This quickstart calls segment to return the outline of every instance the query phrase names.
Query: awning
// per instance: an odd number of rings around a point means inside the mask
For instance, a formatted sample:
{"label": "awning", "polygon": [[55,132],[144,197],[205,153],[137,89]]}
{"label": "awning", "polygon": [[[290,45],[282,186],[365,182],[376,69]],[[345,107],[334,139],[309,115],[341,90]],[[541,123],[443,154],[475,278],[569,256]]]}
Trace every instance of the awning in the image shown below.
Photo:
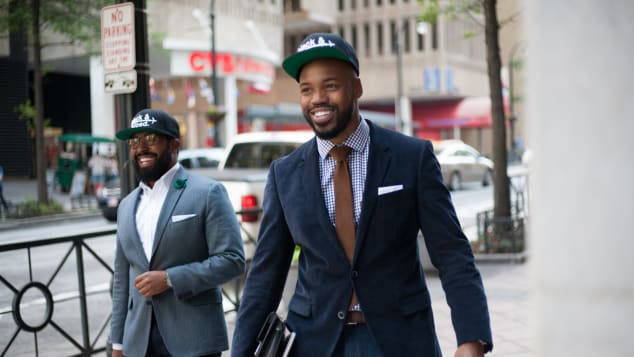
{"label": "awning", "polygon": [[470,97],[457,101],[453,101],[426,103],[414,103],[412,112],[414,121],[420,123],[422,128],[433,129],[441,129],[457,127],[465,128],[488,127],[492,126],[491,105],[490,97]]}
{"label": "awning", "polygon": [[65,134],[58,137],[59,142],[70,142],[85,143],[89,144],[94,143],[115,143],[114,139],[99,136],[95,136],[88,134]]}

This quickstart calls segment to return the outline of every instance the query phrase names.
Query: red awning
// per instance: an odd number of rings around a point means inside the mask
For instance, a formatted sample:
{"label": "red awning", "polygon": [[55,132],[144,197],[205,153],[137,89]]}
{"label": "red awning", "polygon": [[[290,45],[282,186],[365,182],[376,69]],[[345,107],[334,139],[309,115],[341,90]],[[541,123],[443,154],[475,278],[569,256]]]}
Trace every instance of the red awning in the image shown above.
{"label": "red awning", "polygon": [[428,103],[414,103],[412,112],[414,121],[420,124],[420,128],[425,129],[441,129],[457,127],[467,128],[482,127],[490,127],[492,123],[491,116],[491,103],[489,97],[471,97],[456,101],[448,101]]}

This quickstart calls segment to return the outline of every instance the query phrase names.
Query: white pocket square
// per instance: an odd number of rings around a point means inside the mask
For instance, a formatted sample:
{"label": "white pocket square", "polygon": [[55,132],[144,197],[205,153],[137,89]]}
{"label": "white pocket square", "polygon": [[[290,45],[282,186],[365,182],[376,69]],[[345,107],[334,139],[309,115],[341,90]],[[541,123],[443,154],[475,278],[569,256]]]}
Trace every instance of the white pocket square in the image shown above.
{"label": "white pocket square", "polygon": [[172,216],[172,222],[178,222],[183,221],[196,216],[196,214],[187,214],[183,215],[176,215]]}
{"label": "white pocket square", "polygon": [[378,194],[379,196],[397,191],[399,191],[403,189],[403,185],[402,184],[400,185],[394,185],[390,186],[378,187]]}

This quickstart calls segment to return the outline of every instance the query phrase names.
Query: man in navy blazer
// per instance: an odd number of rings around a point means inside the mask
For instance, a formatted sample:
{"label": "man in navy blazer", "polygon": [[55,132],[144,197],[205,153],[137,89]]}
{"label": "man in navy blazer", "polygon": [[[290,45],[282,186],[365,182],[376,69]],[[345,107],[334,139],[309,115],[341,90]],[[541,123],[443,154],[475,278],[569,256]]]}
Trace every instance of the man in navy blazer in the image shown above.
{"label": "man in navy blazer", "polygon": [[117,133],[119,139],[128,141],[130,148],[130,159],[140,180],[139,186],[122,200],[118,208],[117,237],[114,274],[111,332],[110,338],[113,344],[113,357],[218,356],[229,347],[220,285],[242,274],[246,265],[239,226],[225,188],[217,182],[188,172],[178,164],[179,126],[175,119],[162,111],[146,109],[135,115],[130,127]]}
{"label": "man in navy blazer", "polygon": [[[435,330],[430,299],[419,255],[417,236],[421,230],[433,264],[437,267],[451,312],[457,343],[456,356],[481,356],[493,348],[487,303],[482,281],[468,241],[462,231],[430,143],[379,127],[359,116],[358,103],[363,91],[359,76],[359,64],[353,48],[337,34],[315,33],[303,40],[296,53],[284,60],[283,69],[298,81],[302,111],[317,137],[271,165],[265,192],[262,221],[255,254],[246,281],[231,349],[232,356],[251,356],[256,348],[256,336],[268,313],[278,308],[295,247],[300,246],[297,283],[288,307],[287,325],[297,334],[291,354],[297,356],[441,356]],[[332,177],[334,162],[329,153],[330,148],[341,145],[353,148],[348,160],[353,190],[356,237],[352,260],[347,257],[336,233]],[[350,304],[354,295],[359,304]]]}

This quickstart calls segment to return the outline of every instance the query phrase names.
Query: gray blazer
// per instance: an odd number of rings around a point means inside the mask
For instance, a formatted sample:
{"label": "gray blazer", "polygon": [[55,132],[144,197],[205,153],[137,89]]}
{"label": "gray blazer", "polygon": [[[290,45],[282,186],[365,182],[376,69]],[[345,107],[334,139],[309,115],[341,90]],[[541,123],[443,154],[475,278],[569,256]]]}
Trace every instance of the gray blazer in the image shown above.
{"label": "gray blazer", "polygon": [[[123,344],[124,354],[129,357],[145,356],[150,332],[152,309],[162,337],[169,352],[175,356],[196,356],[219,352],[228,349],[228,338],[222,302],[221,285],[242,274],[245,268],[245,260],[239,226],[225,188],[219,183],[207,178],[190,173],[182,168],[177,171],[173,181],[186,180],[185,187],[177,188],[172,183],[160,213],[153,248],[152,258],[149,262],[145,256],[135,223],[135,214],[141,191],[138,187],[120,202],[118,216],[111,328],[111,342]],[[150,270],[167,270],[173,288],[146,300],[134,287],[134,279],[140,274]]]}

